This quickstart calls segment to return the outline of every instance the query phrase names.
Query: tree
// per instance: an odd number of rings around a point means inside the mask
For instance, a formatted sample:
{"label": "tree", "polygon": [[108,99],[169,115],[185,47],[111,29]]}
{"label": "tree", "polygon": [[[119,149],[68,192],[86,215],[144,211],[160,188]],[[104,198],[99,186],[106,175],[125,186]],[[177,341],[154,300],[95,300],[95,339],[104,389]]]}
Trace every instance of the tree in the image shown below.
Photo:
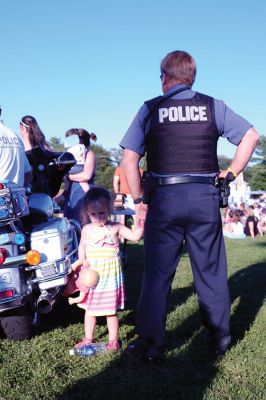
{"label": "tree", "polygon": [[[96,154],[97,162],[96,176],[95,181],[95,185],[102,186],[111,191],[113,191],[113,180],[114,172],[116,167],[120,162],[122,158],[122,149],[111,149],[110,151],[103,148],[102,146],[93,144],[90,149]],[[50,137],[49,143],[53,151],[65,151],[64,144],[63,144],[60,138],[54,137]]]}
{"label": "tree", "polygon": [[97,145],[92,145],[91,147],[92,151],[96,154],[97,161],[97,165],[95,183],[96,185],[104,187],[110,191],[113,191],[113,178],[115,169],[117,165],[117,161],[116,160],[112,158],[113,154],[113,152],[107,150],[102,147],[103,146]]}
{"label": "tree", "polygon": [[266,164],[262,164],[262,163],[257,165],[252,168],[252,175],[250,181],[251,190],[261,190],[266,191]]}
{"label": "tree", "polygon": [[253,156],[251,161],[256,162],[258,161],[259,162],[263,164],[265,164],[266,162],[266,136],[262,135],[260,138],[254,153],[255,155]]}
{"label": "tree", "polygon": [[249,180],[250,184],[252,190],[262,190],[266,191],[266,137],[262,135],[255,150],[254,155],[250,161],[255,162],[255,165],[251,167],[247,172],[251,175]]}
{"label": "tree", "polygon": [[49,141],[48,142],[51,147],[53,151],[64,151],[64,144],[62,143],[60,138],[55,137],[51,137]]}
{"label": "tree", "polygon": [[121,163],[123,155],[123,150],[120,146],[120,148],[111,148],[110,150],[110,154],[113,161],[115,163],[118,165]]}
{"label": "tree", "polygon": [[218,159],[219,166],[220,170],[226,170],[230,165],[232,161],[233,160],[225,156],[219,156]]}

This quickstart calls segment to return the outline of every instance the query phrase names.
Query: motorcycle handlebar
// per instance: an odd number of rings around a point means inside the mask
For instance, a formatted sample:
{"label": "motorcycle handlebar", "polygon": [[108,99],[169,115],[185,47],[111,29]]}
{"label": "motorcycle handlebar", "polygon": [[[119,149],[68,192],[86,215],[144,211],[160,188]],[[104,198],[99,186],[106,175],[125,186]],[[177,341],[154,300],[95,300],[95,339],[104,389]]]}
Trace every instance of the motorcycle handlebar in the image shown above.
{"label": "motorcycle handlebar", "polygon": [[67,165],[71,166],[75,165],[75,161],[71,160],[65,160],[56,159],[52,160],[49,164],[49,166],[53,166],[54,165],[58,166],[63,165]]}

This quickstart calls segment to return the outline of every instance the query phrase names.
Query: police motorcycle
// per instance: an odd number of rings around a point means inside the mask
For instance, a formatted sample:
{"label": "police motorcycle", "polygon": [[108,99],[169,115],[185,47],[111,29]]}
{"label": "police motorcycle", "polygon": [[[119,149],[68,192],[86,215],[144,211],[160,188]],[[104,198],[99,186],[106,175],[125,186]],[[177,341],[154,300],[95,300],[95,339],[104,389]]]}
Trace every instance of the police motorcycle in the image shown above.
{"label": "police motorcycle", "polygon": [[33,170],[33,179],[31,193],[11,182],[0,181],[0,327],[6,338],[15,340],[32,338],[35,326],[39,316],[50,312],[61,295],[64,288],[68,281],[72,263],[79,257],[77,252],[80,233],[80,227],[76,221],[58,217],[54,214],[54,210],[52,198],[58,193],[64,177],[76,162],[72,154],[65,152],[52,152],[44,150],[38,146],[26,153]]}

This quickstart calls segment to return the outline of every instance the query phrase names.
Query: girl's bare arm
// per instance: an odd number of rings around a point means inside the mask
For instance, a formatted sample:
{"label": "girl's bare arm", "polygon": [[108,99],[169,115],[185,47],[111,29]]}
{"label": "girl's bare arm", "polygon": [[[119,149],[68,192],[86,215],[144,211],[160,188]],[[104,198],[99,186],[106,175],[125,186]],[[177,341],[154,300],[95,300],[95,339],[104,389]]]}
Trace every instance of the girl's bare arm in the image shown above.
{"label": "girl's bare arm", "polygon": [[89,225],[85,225],[82,230],[81,232],[81,236],[80,243],[78,249],[78,257],[83,263],[86,259],[86,245],[88,234],[89,229]]}
{"label": "girl's bare arm", "polygon": [[138,241],[142,238],[144,230],[142,227],[136,227],[134,230],[134,231],[122,224],[119,224],[119,229],[118,231],[119,235],[125,239],[132,241]]}

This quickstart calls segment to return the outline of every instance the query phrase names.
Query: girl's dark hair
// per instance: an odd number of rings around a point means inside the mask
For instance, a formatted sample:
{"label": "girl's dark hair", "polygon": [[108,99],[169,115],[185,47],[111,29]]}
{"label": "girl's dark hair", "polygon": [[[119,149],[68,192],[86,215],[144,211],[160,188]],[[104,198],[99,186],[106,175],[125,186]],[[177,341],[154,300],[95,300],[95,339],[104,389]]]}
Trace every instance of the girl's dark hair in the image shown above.
{"label": "girl's dark hair", "polygon": [[81,212],[81,221],[82,225],[84,225],[89,222],[88,221],[88,217],[87,210],[89,205],[96,202],[97,201],[104,202],[108,208],[109,214],[111,214],[112,208],[112,201],[113,201],[112,197],[110,193],[107,189],[100,187],[94,187],[85,193],[83,201],[83,206]]}
{"label": "girl's dark hair", "polygon": [[38,146],[39,145],[43,147],[47,144],[46,141],[45,136],[41,130],[35,118],[29,115],[25,115],[27,116],[22,117],[20,124],[26,127],[27,130],[29,134],[29,140],[32,147]]}
{"label": "girl's dark hair", "polygon": [[65,134],[65,137],[76,135],[78,136],[81,144],[85,144],[84,145],[88,150],[90,146],[90,140],[96,141],[97,139],[97,138],[96,134],[92,133],[89,133],[87,130],[83,129],[71,128],[73,129],[69,129]]}

